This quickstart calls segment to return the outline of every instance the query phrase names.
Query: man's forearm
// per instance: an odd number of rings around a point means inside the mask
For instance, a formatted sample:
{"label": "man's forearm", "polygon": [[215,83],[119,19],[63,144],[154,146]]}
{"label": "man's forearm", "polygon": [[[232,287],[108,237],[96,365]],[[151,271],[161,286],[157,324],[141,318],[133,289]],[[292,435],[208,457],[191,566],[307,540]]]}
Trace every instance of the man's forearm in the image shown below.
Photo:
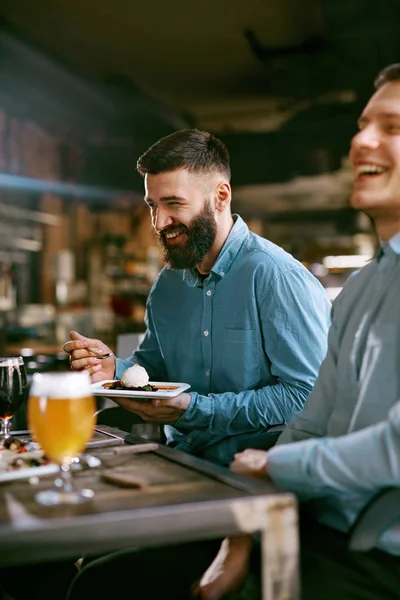
{"label": "man's forearm", "polygon": [[271,386],[266,386],[257,390],[248,390],[237,394],[232,392],[202,396],[196,393],[192,393],[193,403],[190,408],[191,410],[184,414],[177,423],[177,427],[183,431],[196,430],[208,433],[210,440],[246,433],[258,431],[266,431],[270,425],[285,424],[290,418],[292,414],[300,411],[310,391],[309,387],[302,384],[298,386],[282,383]]}
{"label": "man's forearm", "polygon": [[271,449],[268,453],[268,472],[277,485],[282,488],[295,493],[304,499],[320,497],[336,492],[340,494],[355,494],[369,492],[391,485],[397,485],[400,477],[400,438],[398,426],[392,416],[400,410],[397,404],[392,410],[389,420],[340,437],[309,440],[292,444],[285,444]]}

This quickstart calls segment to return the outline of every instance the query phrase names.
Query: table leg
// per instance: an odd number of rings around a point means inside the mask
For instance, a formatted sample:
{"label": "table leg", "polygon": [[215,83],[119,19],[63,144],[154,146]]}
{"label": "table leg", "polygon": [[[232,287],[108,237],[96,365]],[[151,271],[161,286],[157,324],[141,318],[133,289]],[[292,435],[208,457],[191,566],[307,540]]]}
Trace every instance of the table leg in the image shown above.
{"label": "table leg", "polygon": [[262,600],[296,600],[300,599],[299,567],[299,545],[296,500],[287,498],[283,502],[267,506],[261,538],[262,562]]}

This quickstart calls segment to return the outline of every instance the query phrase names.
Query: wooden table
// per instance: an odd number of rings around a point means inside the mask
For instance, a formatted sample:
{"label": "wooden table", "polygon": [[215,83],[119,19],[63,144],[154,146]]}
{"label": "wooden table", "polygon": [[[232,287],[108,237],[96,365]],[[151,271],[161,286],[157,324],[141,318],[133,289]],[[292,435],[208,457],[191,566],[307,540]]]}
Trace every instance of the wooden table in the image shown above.
{"label": "wooden table", "polygon": [[35,355],[43,354],[44,355],[55,355],[63,352],[62,343],[57,344],[45,342],[37,339],[28,339],[17,342],[9,342],[6,347],[8,356],[18,356],[25,353],[25,355],[30,356],[25,352],[30,352],[30,354]]}
{"label": "wooden table", "polygon": [[[34,493],[52,485],[52,477],[42,478],[35,486],[24,480],[0,484],[0,565],[15,565],[43,561],[78,557],[84,554],[101,553],[132,546],[155,546],[176,541],[180,542],[223,537],[240,532],[261,532],[263,583],[263,600],[295,600],[299,597],[298,570],[297,504],[293,495],[281,492],[270,482],[263,482],[240,476],[226,469],[184,453],[159,445],[153,451],[139,454],[123,453],[127,443],[134,444],[145,443],[144,439],[102,426],[110,434],[114,435],[118,447],[91,448],[90,452],[103,460],[103,467],[75,473],[77,486],[90,487],[95,491],[95,499],[83,505],[48,508],[35,504]],[[147,485],[140,489],[125,489],[106,482],[101,478],[104,468],[143,479]]]}

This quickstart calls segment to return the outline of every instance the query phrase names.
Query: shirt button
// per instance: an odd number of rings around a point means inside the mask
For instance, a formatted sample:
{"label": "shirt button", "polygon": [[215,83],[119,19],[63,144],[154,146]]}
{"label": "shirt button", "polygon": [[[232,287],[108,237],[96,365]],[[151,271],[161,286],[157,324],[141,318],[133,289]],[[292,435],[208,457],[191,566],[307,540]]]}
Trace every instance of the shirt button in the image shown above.
{"label": "shirt button", "polygon": [[191,444],[192,442],[192,438],[188,437],[186,440],[187,444]]}
{"label": "shirt button", "polygon": [[203,332],[205,334],[203,335],[207,337],[209,334],[209,332],[210,331],[206,330]]}
{"label": "shirt button", "polygon": [[211,290],[208,290],[206,293],[207,296],[211,296],[212,293]]}
{"label": "shirt button", "polygon": [[219,274],[220,274],[221,277],[223,277],[225,273],[223,273],[225,272],[221,270]]}
{"label": "shirt button", "polygon": [[205,373],[205,374],[208,378],[210,376],[210,372],[208,369]]}

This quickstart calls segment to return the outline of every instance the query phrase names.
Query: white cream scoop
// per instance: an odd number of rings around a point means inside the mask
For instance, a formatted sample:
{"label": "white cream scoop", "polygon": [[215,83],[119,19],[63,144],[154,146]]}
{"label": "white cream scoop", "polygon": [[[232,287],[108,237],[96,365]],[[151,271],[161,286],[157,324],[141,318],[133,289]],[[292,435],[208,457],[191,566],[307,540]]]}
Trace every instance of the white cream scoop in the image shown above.
{"label": "white cream scoop", "polygon": [[127,368],[123,373],[120,380],[122,387],[129,388],[135,388],[144,387],[148,384],[149,380],[149,376],[145,368],[139,365],[140,364],[136,364],[131,367]]}

